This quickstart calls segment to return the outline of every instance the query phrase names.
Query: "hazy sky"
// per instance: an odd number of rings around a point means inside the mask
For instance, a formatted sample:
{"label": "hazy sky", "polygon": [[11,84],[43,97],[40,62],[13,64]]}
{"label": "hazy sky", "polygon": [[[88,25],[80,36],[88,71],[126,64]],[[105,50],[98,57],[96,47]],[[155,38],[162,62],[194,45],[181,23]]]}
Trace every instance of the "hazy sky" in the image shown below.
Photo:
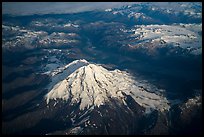
{"label": "hazy sky", "polygon": [[3,14],[22,15],[38,14],[57,13],[68,13],[75,12],[88,11],[96,9],[105,9],[115,7],[119,7],[119,6],[132,4],[134,3],[126,2],[3,2],[2,7],[2,12]]}

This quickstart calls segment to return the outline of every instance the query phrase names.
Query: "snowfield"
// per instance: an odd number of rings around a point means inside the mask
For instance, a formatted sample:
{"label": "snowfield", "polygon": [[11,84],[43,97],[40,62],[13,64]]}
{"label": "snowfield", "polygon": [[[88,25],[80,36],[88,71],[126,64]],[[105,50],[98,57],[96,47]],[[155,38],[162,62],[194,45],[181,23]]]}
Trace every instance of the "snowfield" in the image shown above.
{"label": "snowfield", "polygon": [[[145,89],[140,87],[131,75],[123,71],[118,70],[110,71],[96,64],[92,64],[90,63],[87,65],[88,62],[84,60],[76,60],[66,66],[80,66],[78,67],[66,67],[67,69],[65,73],[72,72],[68,77],[59,82],[46,94],[45,98],[48,104],[50,100],[54,100],[61,99],[66,101],[71,100],[71,104],[80,103],[80,110],[84,110],[85,108],[89,108],[93,106],[98,107],[110,101],[110,98],[118,99],[122,103],[126,105],[125,100],[125,95],[129,95],[140,105],[148,109],[155,109],[161,111],[167,110],[170,108],[168,100],[164,97],[160,96],[156,94],[145,91]],[[51,75],[54,76],[56,75]]]}
{"label": "snowfield", "polygon": [[135,43],[132,43],[132,45],[136,45],[138,44],[142,45],[145,43],[154,43],[159,42],[162,44],[170,44],[174,46],[178,46],[184,49],[192,50],[191,51],[191,53],[194,54],[202,54],[202,37],[200,34],[202,31],[202,24],[177,24],[173,25],[136,25],[135,28],[130,30],[135,34],[133,34],[135,38]]}

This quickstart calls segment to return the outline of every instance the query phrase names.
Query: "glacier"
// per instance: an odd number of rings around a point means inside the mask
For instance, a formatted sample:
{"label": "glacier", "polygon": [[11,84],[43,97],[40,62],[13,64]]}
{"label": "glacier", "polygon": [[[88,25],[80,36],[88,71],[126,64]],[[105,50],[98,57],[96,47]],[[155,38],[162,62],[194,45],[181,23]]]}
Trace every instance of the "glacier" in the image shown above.
{"label": "glacier", "polygon": [[[110,71],[101,66],[97,64],[92,64],[85,60],[76,60],[65,66],[66,73],[70,72],[68,66],[78,66],[76,67],[72,67],[71,73],[64,79],[60,81],[55,85],[53,87],[45,96],[47,104],[49,104],[50,100],[55,100],[60,99],[66,101],[70,100],[71,106],[75,103],[80,103],[80,110],[88,109],[93,106],[96,107],[100,107],[101,105],[108,104],[111,98],[119,100],[122,104],[127,105],[125,101],[125,95],[129,95],[141,106],[147,109],[155,109],[161,111],[169,110],[170,106],[169,107],[169,102],[166,98],[161,95],[154,94],[149,92],[137,85],[138,82],[128,73],[124,71],[117,70]],[[63,70],[62,68],[58,70]],[[57,75],[51,75],[56,76]]]}

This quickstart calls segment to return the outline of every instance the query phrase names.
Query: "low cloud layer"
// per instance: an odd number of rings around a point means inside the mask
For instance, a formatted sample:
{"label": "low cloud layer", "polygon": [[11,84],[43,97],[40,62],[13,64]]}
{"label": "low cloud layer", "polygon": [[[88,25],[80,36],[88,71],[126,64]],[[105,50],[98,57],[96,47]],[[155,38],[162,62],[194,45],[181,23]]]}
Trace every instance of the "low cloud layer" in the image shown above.
{"label": "low cloud layer", "polygon": [[133,2],[3,2],[2,8],[2,12],[3,14],[20,15],[26,15],[39,14],[43,14],[56,13],[54,14],[61,13],[70,13],[87,11],[96,10],[102,10],[108,8],[118,7],[120,6],[133,4]]}

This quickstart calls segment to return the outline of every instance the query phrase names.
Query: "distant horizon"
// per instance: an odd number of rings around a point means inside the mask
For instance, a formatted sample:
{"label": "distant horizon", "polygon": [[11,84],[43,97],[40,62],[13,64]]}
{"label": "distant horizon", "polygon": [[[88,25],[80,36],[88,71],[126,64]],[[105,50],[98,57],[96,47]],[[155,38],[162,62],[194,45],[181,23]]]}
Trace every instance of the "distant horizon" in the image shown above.
{"label": "distant horizon", "polygon": [[[150,2],[2,2],[2,15],[6,14],[10,15],[19,16],[32,15],[36,14],[40,15],[49,14],[57,14],[76,13],[88,11],[99,10],[103,10],[111,8],[116,8],[129,5],[143,3],[152,3]],[[178,4],[175,8],[175,5],[171,3],[183,3],[181,2],[153,2],[154,4],[152,5],[165,8],[170,8],[176,10],[180,8],[181,7],[177,7],[181,4]],[[192,2],[195,3],[200,3],[200,4],[202,8],[202,3],[198,2]]]}
{"label": "distant horizon", "polygon": [[49,14],[58,14],[75,13],[88,11],[97,10],[104,10],[110,8],[114,8],[123,6],[127,5],[131,5],[140,2],[2,2],[2,14],[16,15],[21,16],[28,15],[32,15],[36,14],[40,15]]}

